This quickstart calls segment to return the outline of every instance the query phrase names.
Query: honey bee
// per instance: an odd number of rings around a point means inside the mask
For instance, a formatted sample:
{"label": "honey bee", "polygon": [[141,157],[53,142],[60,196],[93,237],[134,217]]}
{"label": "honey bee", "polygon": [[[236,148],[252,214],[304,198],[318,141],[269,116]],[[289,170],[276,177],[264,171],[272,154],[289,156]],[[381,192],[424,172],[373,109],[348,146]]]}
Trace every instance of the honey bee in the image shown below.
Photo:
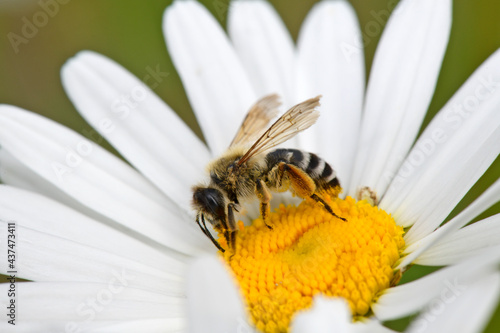
{"label": "honey bee", "polygon": [[270,211],[271,192],[283,192],[288,190],[302,198],[311,198],[320,204],[332,215],[345,221],[345,219],[337,216],[321,196],[321,191],[341,186],[332,167],[317,155],[296,149],[270,149],[288,140],[314,124],[319,117],[319,113],[315,108],[319,106],[320,96],[305,101],[292,107],[268,128],[270,121],[278,114],[279,98],[274,94],[262,98],[252,106],[227,151],[207,166],[209,177],[207,185],[193,186],[192,206],[197,212],[196,221],[203,232],[221,252],[226,251],[211,234],[206,224],[207,219],[218,233],[222,233],[226,239],[229,249],[234,248],[237,229],[234,212],[238,212],[243,202],[256,197],[260,203],[260,214],[266,226],[272,229],[268,222]]}

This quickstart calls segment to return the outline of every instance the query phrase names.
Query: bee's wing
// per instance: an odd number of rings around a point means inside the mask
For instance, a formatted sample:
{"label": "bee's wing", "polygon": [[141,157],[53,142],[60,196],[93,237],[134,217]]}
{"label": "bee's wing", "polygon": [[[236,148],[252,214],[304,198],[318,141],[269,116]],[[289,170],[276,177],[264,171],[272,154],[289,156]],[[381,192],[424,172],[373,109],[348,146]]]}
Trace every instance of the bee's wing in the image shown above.
{"label": "bee's wing", "polygon": [[320,105],[319,101],[322,96],[317,96],[294,106],[284,114],[274,123],[264,133],[242,157],[238,162],[238,164],[242,164],[249,160],[252,157],[278,145],[288,140],[297,134],[313,125],[319,117],[319,113],[315,108]]}
{"label": "bee's wing", "polygon": [[268,126],[270,122],[278,113],[278,108],[280,104],[279,97],[276,93],[262,98],[253,105],[246,116],[241,126],[230,145],[230,147],[241,145],[249,145],[256,140]]}

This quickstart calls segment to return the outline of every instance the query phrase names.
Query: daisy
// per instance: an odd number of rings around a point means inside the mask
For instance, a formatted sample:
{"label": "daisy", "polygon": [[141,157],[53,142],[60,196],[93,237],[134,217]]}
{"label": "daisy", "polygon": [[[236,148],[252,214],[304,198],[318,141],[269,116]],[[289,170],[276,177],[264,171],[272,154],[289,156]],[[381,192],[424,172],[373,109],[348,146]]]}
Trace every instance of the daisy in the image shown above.
{"label": "daisy", "polygon": [[[491,55],[450,100],[415,141],[434,90],[449,35],[451,20],[451,1],[403,0],[393,12],[379,44],[366,92],[359,27],[353,10],[346,1],[323,1],[314,6],[305,21],[296,47],[275,11],[264,1],[234,1],[229,11],[228,38],[206,9],[195,1],[177,1],[165,11],[164,28],[168,48],[207,141],[207,147],[148,86],[106,57],[89,51],[81,52],[63,66],[62,78],[65,89],[80,113],[132,166],[82,136],[42,116],[8,105],[0,106],[0,148],[1,176],[0,217],[3,230],[14,230],[17,259],[11,268],[3,261],[0,274],[13,274],[35,282],[15,283],[17,314],[15,331],[116,332],[264,332],[388,331],[380,322],[422,312],[408,329],[415,332],[449,330],[478,331],[485,325],[498,300],[500,277],[496,267],[500,259],[499,214],[465,227],[467,223],[499,200],[499,180],[452,220],[440,225],[493,161],[500,151],[500,52]],[[285,107],[322,93],[321,121],[286,145],[317,153],[334,166],[345,192],[327,199],[337,213],[347,218],[347,223],[332,217],[307,200],[295,206],[276,206],[272,214],[274,230],[265,229],[255,213],[241,218],[251,220],[238,235],[236,254],[222,256],[196,226],[190,204],[190,186],[204,177],[204,166],[226,149],[249,107],[261,96],[271,93],[280,93]],[[415,281],[397,286],[400,276],[413,264],[446,267]],[[3,283],[0,292],[5,296],[12,285]],[[2,331],[12,330],[12,325],[2,320]]]}

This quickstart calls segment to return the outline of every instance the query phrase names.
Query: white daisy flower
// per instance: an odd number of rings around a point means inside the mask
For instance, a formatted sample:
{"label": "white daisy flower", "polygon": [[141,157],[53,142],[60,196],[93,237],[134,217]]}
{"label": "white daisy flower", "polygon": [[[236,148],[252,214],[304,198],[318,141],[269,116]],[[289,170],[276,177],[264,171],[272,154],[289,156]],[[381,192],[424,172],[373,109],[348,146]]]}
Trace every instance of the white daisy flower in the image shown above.
{"label": "white daisy flower", "polygon": [[[496,52],[480,66],[416,139],[434,90],[450,32],[451,0],[402,0],[390,18],[379,45],[366,91],[362,46],[356,14],[346,1],[323,1],[314,6],[305,21],[295,46],[278,15],[266,1],[234,1],[229,11],[228,37],[204,7],[192,0],[176,2],[165,11],[164,28],[168,48],[207,141],[207,147],[147,85],[104,56],[84,50],[66,63],[61,73],[66,92],[82,115],[133,167],[82,136],[50,120],[13,106],[0,105],[0,168],[0,211],[3,239],[15,234],[16,262],[2,261],[0,273],[35,281],[15,283],[15,327],[5,319],[0,324],[2,331],[29,332],[274,332],[389,331],[382,322],[421,312],[407,330],[411,332],[481,331],[494,309],[500,292],[500,218],[498,214],[471,225],[465,225],[500,199],[500,180],[495,183],[472,204],[443,226],[439,226],[500,153],[500,51]],[[270,215],[274,230],[263,227],[260,218],[241,229],[234,253],[221,255],[197,227],[190,204],[191,186],[204,177],[204,166],[226,149],[249,107],[259,98],[270,93],[281,94],[285,108],[321,93],[321,119],[314,127],[287,142],[286,146],[316,153],[333,165],[345,190],[339,199],[332,196],[325,199],[347,222],[338,220],[307,199],[297,207],[281,206]],[[396,286],[402,274],[413,264],[446,267],[415,281]],[[12,284],[1,284],[0,293],[7,296]],[[4,310],[9,305],[3,296],[0,302]]]}

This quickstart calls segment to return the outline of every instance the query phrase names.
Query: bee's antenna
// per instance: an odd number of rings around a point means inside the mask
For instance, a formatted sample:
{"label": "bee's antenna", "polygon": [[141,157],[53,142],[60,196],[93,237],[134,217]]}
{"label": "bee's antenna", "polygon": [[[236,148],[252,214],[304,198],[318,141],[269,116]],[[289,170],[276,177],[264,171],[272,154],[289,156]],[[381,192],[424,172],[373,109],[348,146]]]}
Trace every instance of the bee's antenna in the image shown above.
{"label": "bee's antenna", "polygon": [[[202,231],[213,243],[220,251],[224,253],[225,251],[220,245],[217,240],[215,240],[208,229],[206,225],[205,219],[203,214],[198,214],[196,220],[197,223]],[[201,221],[202,224],[200,224],[200,219]],[[203,223],[203,227],[202,225]]]}

